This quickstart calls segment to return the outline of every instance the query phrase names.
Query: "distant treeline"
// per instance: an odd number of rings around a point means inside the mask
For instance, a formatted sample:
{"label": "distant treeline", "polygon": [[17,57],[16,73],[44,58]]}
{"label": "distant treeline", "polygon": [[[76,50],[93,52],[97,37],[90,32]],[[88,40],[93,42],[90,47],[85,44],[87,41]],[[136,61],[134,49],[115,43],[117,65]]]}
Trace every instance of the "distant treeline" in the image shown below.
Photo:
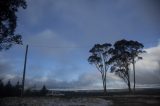
{"label": "distant treeline", "polygon": [[[20,85],[19,81],[14,85],[11,84],[11,81],[8,81],[5,85],[2,81],[1,79],[0,81],[0,97],[10,97],[21,96],[21,92],[22,88],[21,83]],[[48,91],[46,87],[45,88],[45,84],[41,89],[42,90],[36,91],[34,91],[30,89],[25,90],[24,95],[25,96],[45,96],[46,95]]]}

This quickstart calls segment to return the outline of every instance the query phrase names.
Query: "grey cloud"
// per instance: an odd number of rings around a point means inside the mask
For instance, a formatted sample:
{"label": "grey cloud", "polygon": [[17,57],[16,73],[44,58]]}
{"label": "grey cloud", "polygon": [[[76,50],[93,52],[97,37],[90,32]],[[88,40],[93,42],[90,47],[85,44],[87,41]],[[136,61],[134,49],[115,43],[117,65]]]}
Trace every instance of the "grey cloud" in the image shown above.
{"label": "grey cloud", "polygon": [[[56,88],[77,89],[94,89],[99,88],[97,89],[102,89],[102,85],[100,73],[97,71],[95,67],[88,64],[91,67],[85,66],[87,65],[84,66],[78,63],[70,62],[65,64],[57,63],[57,64],[54,69],[52,66],[48,67],[49,65],[48,66],[42,65],[44,61],[42,63],[38,62],[36,66],[33,62],[29,62],[27,66],[26,81],[26,87],[31,87],[35,85],[36,83],[37,87],[41,87],[44,84],[50,88]],[[160,76],[159,78],[160,72],[160,68],[159,64],[160,60],[159,58],[160,50],[160,45],[153,47],[145,49],[148,53],[143,54],[143,60],[139,60],[136,64],[136,82],[137,86],[142,86],[142,85],[146,86],[150,86],[153,84],[160,84]],[[17,81],[21,81],[22,77],[21,74],[23,73],[19,74],[18,72],[14,71],[16,67],[14,64],[10,64],[13,62],[9,59],[5,58],[1,55],[1,59],[0,63],[1,69],[5,70],[6,71],[1,71],[1,77],[2,79],[3,77],[5,82],[9,80],[13,81],[13,83],[16,83]],[[107,87],[110,88],[122,88],[127,87],[123,80],[113,74],[108,73],[107,76]],[[131,78],[133,74],[131,69],[131,71]],[[52,63],[48,63],[46,64],[50,64]],[[133,79],[130,80],[133,81]]]}
{"label": "grey cloud", "polygon": [[1,51],[0,56],[0,74],[3,75],[1,74],[6,73],[12,70],[13,67],[11,63],[8,59],[3,56],[5,56]]}
{"label": "grey cloud", "polygon": [[40,78],[31,78],[26,80],[26,82],[27,86],[31,86],[36,85],[37,88],[43,87],[42,86],[44,83],[48,88],[53,89],[95,89],[98,87],[96,86],[95,85],[97,81],[97,79],[94,79],[98,77],[92,77],[95,75],[92,73],[86,73],[81,75],[80,75],[78,79],[77,80],[69,81],[69,82],[64,80],[60,81],[61,80],[57,80],[52,77],[46,77],[46,79],[42,77]]}
{"label": "grey cloud", "polygon": [[142,57],[143,55],[143,60],[139,60],[136,64],[136,82],[139,84],[160,84],[160,66],[159,64],[160,60],[159,56],[160,58],[160,47],[158,44],[158,46],[146,49],[147,53],[143,54]]}
{"label": "grey cloud", "polygon": [[1,74],[4,72],[6,72],[12,69],[11,68],[11,67],[9,63],[0,61],[0,70]]}

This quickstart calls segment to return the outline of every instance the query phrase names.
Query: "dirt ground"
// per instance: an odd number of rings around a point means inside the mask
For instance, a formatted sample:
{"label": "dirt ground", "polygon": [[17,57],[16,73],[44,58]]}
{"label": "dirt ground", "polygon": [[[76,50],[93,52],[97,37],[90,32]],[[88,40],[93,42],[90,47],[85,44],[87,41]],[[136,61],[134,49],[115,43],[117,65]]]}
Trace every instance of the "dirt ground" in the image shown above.
{"label": "dirt ground", "polygon": [[112,103],[109,101],[104,100],[106,99],[94,98],[61,98],[45,97],[36,97],[32,98],[34,97],[24,98],[15,98],[17,97],[13,98],[14,97],[10,98],[5,98],[1,99],[0,104],[0,106],[109,106],[107,105]]}
{"label": "dirt ground", "polygon": [[75,97],[69,98],[51,97],[26,97],[22,98],[18,97],[14,97],[0,98],[0,106],[160,106],[160,96],[114,96],[110,97]]}

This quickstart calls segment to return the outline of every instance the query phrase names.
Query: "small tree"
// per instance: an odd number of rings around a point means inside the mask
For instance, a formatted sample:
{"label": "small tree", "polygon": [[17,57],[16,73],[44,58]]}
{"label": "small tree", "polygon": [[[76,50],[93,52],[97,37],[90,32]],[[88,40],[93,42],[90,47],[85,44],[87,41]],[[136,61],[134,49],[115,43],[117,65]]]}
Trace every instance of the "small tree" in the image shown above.
{"label": "small tree", "polygon": [[18,12],[18,10],[21,6],[24,10],[25,9],[27,5],[26,6],[26,1],[24,0],[0,0],[0,51],[4,49],[9,49],[12,45],[13,44],[20,44],[22,43],[21,39],[21,35],[15,34],[14,34],[17,24],[17,19],[16,12]]}
{"label": "small tree", "polygon": [[4,85],[1,79],[0,80],[0,95],[1,93],[0,97],[3,97],[4,95]]}
{"label": "small tree", "polygon": [[15,96],[20,96],[21,94],[21,85],[19,84],[19,80],[15,86],[15,92],[14,90]]}
{"label": "small tree", "polygon": [[45,96],[46,95],[48,91],[45,85],[44,84],[40,92],[41,97],[42,96]]}
{"label": "small tree", "polygon": [[5,86],[5,90],[4,88],[5,92],[5,96],[13,96],[13,87],[10,81],[10,79]]}
{"label": "small tree", "polygon": [[100,73],[101,73],[103,85],[104,93],[105,93],[107,92],[106,87],[106,74],[109,68],[109,63],[108,63],[110,56],[109,51],[112,45],[108,43],[106,43],[101,45],[99,44],[95,44],[93,48],[89,51],[91,54],[91,56],[89,56],[88,61],[89,63],[94,64]]}

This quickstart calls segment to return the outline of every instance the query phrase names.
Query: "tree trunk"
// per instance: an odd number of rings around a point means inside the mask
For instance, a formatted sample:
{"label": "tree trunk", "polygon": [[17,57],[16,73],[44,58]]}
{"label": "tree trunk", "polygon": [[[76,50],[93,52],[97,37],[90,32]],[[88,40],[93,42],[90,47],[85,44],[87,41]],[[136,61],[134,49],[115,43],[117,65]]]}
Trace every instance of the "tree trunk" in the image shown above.
{"label": "tree trunk", "polygon": [[105,83],[104,90],[105,96],[107,94],[106,83],[106,73],[105,71],[104,83],[105,81],[104,85]]}
{"label": "tree trunk", "polygon": [[130,73],[128,68],[128,85],[129,93],[131,93],[131,89],[130,82]]}
{"label": "tree trunk", "polygon": [[[104,95],[106,95],[107,94],[106,83],[105,83],[105,85],[104,85]],[[105,81],[106,82],[106,81]]]}
{"label": "tree trunk", "polygon": [[134,78],[134,87],[133,91],[135,94],[135,82],[136,84],[135,77],[135,61],[133,57],[133,66]]}
{"label": "tree trunk", "polygon": [[104,76],[102,72],[101,75],[102,73],[102,78],[103,86],[104,94],[105,92],[105,81],[104,83],[105,79],[104,81]]}
{"label": "tree trunk", "polygon": [[106,77],[103,73],[102,75],[103,87],[104,94],[105,96],[107,92],[106,85]]}
{"label": "tree trunk", "polygon": [[107,93],[107,90],[105,85],[104,91],[104,95],[108,94]]}
{"label": "tree trunk", "polygon": [[130,94],[131,92],[130,82],[130,80],[128,83],[128,88]]}

